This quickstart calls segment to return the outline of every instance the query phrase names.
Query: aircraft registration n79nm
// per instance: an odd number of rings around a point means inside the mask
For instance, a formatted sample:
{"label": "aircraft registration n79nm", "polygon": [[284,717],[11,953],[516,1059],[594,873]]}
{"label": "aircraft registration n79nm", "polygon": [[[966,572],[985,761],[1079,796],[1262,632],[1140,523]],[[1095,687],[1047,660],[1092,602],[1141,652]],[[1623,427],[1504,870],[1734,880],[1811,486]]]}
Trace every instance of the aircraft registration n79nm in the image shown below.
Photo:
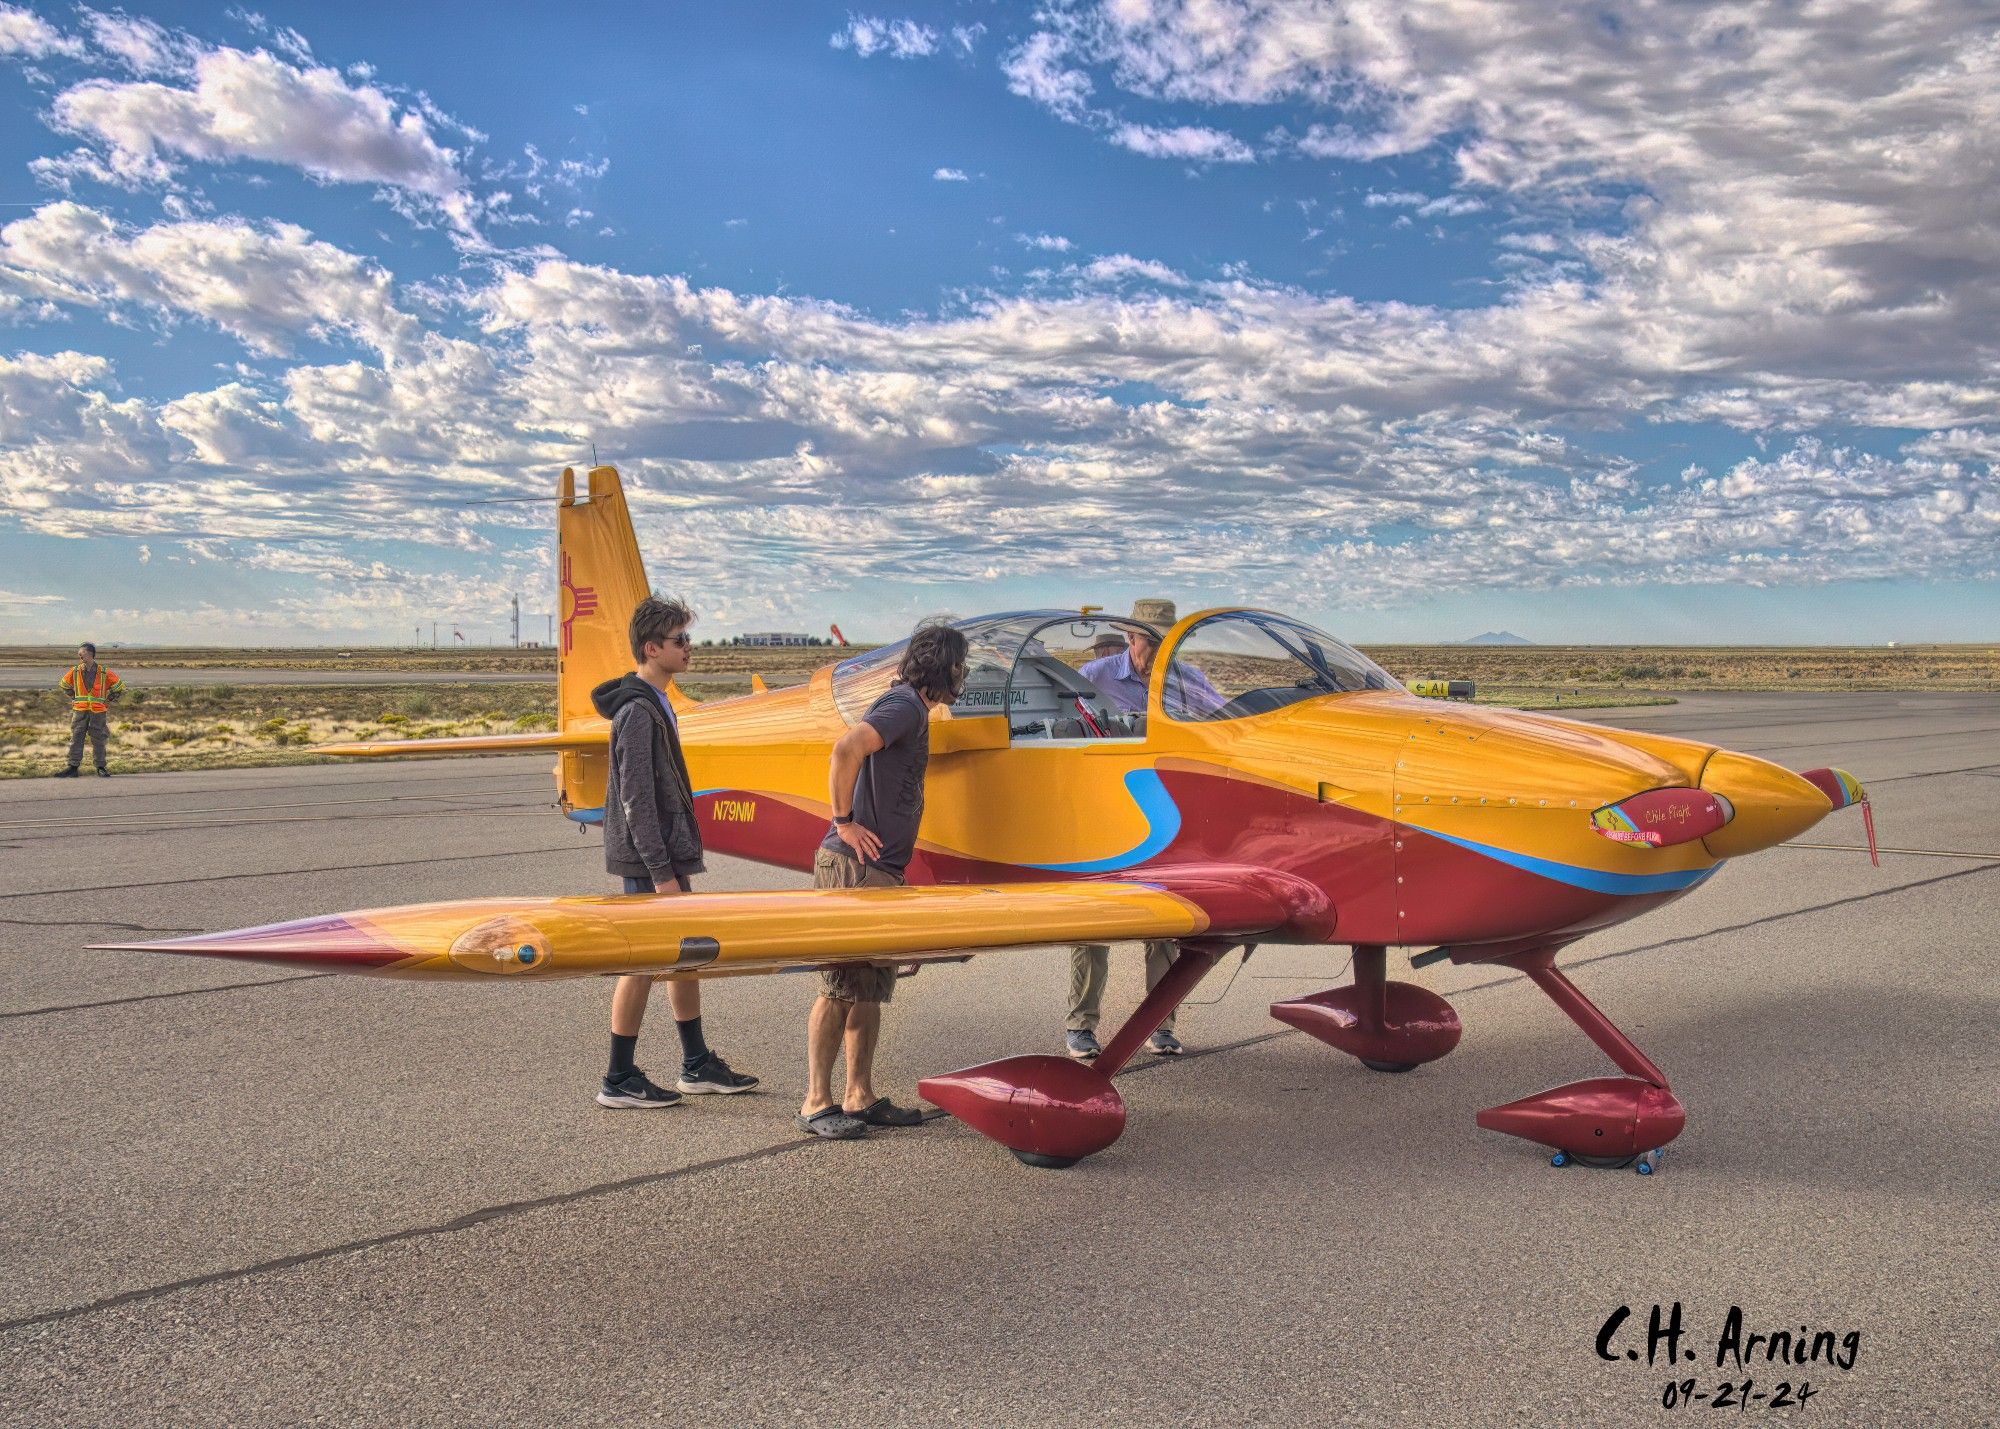
{"label": "aircraft registration n79nm", "polygon": [[[920,1093],[1035,1165],[1066,1165],[1106,1147],[1122,1132],[1126,1109],[1110,1078],[1223,953],[1270,942],[1352,949],[1352,982],[1272,1006],[1272,1013],[1381,1072],[1406,1071],[1454,1049],[1461,1024],[1442,997],[1385,975],[1389,946],[1428,949],[1412,959],[1505,964],[1533,979],[1609,1056],[1621,1075],[1582,1080],[1479,1113],[1479,1125],[1540,1142],[1567,1158],[1650,1168],[1686,1118],[1664,1075],[1554,965],[1565,944],[1689,893],[1730,859],[1779,844],[1866,795],[1842,770],[1792,771],[1704,743],[1597,727],[1551,716],[1418,700],[1360,652],[1300,621],[1268,611],[1223,608],[1190,615],[1165,631],[1082,611],[1018,611],[956,622],[970,643],[968,682],[955,705],[934,712],[925,814],[907,888],[471,900],[368,910],[128,947],[391,976],[513,981],[640,972],[703,978],[863,960],[919,962],[1031,944],[1176,939],[1177,961],[1090,1067],[1049,1055],[1019,1056],[923,1080]],[[807,870],[826,827],[829,749],[891,683],[902,647],[888,646],[821,669],[804,685],[697,704],[673,691],[707,848],[787,868]],[[626,621],[649,590],[617,472],[598,467],[582,490],[565,470],[558,499],[558,559],[563,598],[555,733],[330,746],[353,757],[552,750],[562,810],[585,824],[602,818],[609,727],[588,703],[591,686],[630,668]],[[1078,671],[1081,657],[1106,634],[1139,634],[1157,645],[1143,712],[1122,711]]]}

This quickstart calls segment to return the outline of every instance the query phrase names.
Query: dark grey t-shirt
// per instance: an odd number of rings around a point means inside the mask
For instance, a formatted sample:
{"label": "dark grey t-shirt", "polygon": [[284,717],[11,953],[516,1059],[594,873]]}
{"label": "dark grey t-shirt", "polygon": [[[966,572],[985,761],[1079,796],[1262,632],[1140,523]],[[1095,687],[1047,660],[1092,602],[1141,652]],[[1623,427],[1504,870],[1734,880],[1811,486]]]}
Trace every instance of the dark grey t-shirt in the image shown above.
{"label": "dark grey t-shirt", "polygon": [[[852,809],[856,822],[878,835],[883,843],[879,856],[866,862],[901,877],[912,855],[924,805],[924,784],[929,752],[929,709],[922,697],[909,685],[895,684],[870,707],[863,719],[882,736],[884,747],[864,760],[855,784]],[[851,855],[852,851],[831,825],[821,847]]]}

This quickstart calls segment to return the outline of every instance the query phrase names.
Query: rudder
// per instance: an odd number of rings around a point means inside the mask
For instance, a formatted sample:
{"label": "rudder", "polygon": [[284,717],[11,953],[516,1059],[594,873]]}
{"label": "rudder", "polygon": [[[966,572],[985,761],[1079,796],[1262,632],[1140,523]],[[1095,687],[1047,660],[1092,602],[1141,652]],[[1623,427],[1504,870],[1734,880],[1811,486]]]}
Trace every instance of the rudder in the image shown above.
{"label": "rudder", "polygon": [[[557,527],[560,618],[558,644],[558,728],[565,733],[605,725],[589,700],[592,688],[632,668],[627,629],[633,610],[651,593],[617,469],[604,465],[590,470],[584,494],[578,496],[573,468],[562,472]],[[607,755],[593,750],[561,753],[557,776],[566,813],[589,822],[602,813]]]}

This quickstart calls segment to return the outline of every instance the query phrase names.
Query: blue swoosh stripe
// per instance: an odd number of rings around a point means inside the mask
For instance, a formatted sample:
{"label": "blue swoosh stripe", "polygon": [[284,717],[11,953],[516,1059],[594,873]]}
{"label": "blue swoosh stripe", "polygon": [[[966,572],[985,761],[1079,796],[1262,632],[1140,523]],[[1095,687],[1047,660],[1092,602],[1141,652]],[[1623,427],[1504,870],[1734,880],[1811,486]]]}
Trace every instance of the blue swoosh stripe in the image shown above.
{"label": "blue swoosh stripe", "polygon": [[1429,830],[1416,831],[1551,880],[1595,892],[1616,895],[1635,895],[1682,890],[1691,887],[1709,877],[1720,867],[1718,863],[1706,869],[1683,870],[1650,874],[1625,874],[1600,871],[1543,859]]}
{"label": "blue swoosh stripe", "polygon": [[[604,809],[600,807],[595,809],[581,810],[574,809],[565,811],[568,818],[581,824],[602,824],[604,817]],[[698,798],[708,794],[726,792],[720,789],[706,789],[693,792],[692,797]]]}
{"label": "blue swoosh stripe", "polygon": [[1020,865],[1045,871],[1088,873],[1117,871],[1146,861],[1165,851],[1178,835],[1182,822],[1180,812],[1154,769],[1132,769],[1125,777],[1126,788],[1148,823],[1148,833],[1142,841],[1127,852],[1105,858],[1075,862]]}

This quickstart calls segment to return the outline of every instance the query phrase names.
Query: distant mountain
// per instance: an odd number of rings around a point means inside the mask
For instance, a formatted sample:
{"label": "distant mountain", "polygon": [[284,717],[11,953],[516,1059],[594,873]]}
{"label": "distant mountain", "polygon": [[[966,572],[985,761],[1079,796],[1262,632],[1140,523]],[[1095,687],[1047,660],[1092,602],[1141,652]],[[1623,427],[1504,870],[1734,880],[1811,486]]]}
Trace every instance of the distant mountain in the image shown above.
{"label": "distant mountain", "polygon": [[1485,633],[1458,643],[1466,645],[1499,646],[1528,646],[1536,643],[1511,632],[1499,631]]}

